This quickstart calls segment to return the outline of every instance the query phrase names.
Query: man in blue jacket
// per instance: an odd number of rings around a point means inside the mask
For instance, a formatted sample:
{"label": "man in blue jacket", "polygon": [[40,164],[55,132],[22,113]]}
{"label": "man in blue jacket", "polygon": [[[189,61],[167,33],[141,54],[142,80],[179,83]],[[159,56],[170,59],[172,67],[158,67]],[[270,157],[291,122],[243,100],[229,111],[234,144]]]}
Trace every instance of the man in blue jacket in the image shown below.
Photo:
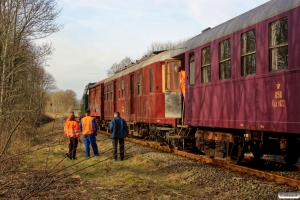
{"label": "man in blue jacket", "polygon": [[126,123],[125,120],[120,117],[120,113],[119,112],[115,112],[114,115],[114,117],[110,123],[110,127],[111,137],[113,139],[112,144],[113,142],[113,155],[115,160],[117,160],[117,148],[119,142],[120,154],[120,159],[123,160],[124,158],[124,138],[128,136],[127,131],[128,128]]}

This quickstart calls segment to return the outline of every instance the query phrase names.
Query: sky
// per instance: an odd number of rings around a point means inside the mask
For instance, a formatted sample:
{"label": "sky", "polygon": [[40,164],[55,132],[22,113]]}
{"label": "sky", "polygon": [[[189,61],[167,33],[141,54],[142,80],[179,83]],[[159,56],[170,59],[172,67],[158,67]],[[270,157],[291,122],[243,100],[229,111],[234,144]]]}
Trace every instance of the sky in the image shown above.
{"label": "sky", "polygon": [[82,98],[83,91],[86,85],[91,82],[97,82],[106,78],[107,71],[114,63],[118,63],[126,57],[136,60],[143,56],[152,43],[157,42],[163,43],[169,41],[175,42],[196,36],[208,27],[212,28],[237,16],[269,1],[270,0],[253,0],[249,1],[239,0],[57,0],[58,7],[62,9],[60,16],[55,22],[63,24],[64,28],[48,37],[44,39],[37,41],[38,44],[45,43],[51,43],[54,48],[53,54],[47,63],[46,70],[55,78],[57,86],[59,90],[73,90],[76,94],[78,99]]}

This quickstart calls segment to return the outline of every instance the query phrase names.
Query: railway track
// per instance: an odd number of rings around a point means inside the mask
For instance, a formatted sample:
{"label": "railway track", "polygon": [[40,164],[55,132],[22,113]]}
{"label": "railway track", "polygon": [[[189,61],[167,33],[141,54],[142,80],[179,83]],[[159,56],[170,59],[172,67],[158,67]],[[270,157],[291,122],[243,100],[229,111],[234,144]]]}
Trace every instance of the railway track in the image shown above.
{"label": "railway track", "polygon": [[[133,142],[144,146],[149,146],[147,147],[153,148],[166,152],[192,159],[203,162],[208,163],[236,171],[252,175],[279,183],[288,185],[300,189],[300,180],[298,180],[282,176],[256,169],[255,169],[248,167],[239,165],[235,165],[225,161],[216,159],[212,159],[208,157],[201,155],[197,155],[195,154],[182,151],[167,147],[168,146],[162,146],[156,142],[150,141],[145,141],[127,137],[126,140],[127,141]],[[283,163],[277,163],[273,161],[262,160],[260,164],[268,164],[277,165],[278,169],[283,169],[287,166]],[[243,160],[247,162],[251,162],[255,159],[249,156],[245,156]],[[300,171],[300,167],[298,166],[294,166],[292,167],[294,171],[298,172]],[[110,135],[108,133],[103,131],[99,131],[99,133],[106,135]],[[291,168],[288,169],[291,170]]]}

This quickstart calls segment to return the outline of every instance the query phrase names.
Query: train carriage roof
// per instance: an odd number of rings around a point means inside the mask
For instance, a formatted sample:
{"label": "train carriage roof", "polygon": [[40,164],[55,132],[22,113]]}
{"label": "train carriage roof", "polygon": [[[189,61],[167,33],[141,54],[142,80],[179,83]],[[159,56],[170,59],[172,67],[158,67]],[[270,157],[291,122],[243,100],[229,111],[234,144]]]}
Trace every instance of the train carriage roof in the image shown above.
{"label": "train carriage roof", "polygon": [[116,74],[105,79],[104,83],[106,83],[110,81],[118,78],[131,73],[137,70],[147,66],[153,63],[163,61],[171,58],[170,55],[172,51],[170,50],[163,52],[137,64],[130,67],[120,72],[116,73]]}
{"label": "train carriage roof", "polygon": [[232,19],[204,32],[188,40],[180,45],[178,45],[172,53],[170,57],[175,57],[195,48],[232,33],[250,26],[267,19],[287,11],[300,6],[300,0],[270,0],[270,1],[245,13],[238,16]]}
{"label": "train carriage roof", "polygon": [[93,88],[103,83],[104,83],[105,80],[106,79],[102,80],[96,83],[89,87],[89,88]]}

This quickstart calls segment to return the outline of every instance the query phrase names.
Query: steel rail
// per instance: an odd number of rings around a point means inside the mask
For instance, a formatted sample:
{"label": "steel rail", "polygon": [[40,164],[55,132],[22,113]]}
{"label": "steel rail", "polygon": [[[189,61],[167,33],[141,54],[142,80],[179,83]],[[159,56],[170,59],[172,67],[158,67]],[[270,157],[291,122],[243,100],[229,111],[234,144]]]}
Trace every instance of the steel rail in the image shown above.
{"label": "steel rail", "polygon": [[[300,190],[300,180],[293,179],[278,175],[267,172],[262,171],[239,165],[232,164],[228,162],[222,161],[223,160],[212,159],[208,157],[194,154],[182,151],[176,149],[172,149],[166,146],[162,146],[152,141],[150,142],[127,137],[127,138],[124,140],[136,143],[141,145],[146,146],[160,150],[166,152],[192,159],[203,162],[233,170],[251,175],[254,175],[258,177],[277,182],[277,183],[286,184],[290,186],[296,187]],[[248,156],[245,156],[244,160],[250,161],[254,159],[253,158]],[[101,134],[110,135],[106,132],[100,131]]]}

